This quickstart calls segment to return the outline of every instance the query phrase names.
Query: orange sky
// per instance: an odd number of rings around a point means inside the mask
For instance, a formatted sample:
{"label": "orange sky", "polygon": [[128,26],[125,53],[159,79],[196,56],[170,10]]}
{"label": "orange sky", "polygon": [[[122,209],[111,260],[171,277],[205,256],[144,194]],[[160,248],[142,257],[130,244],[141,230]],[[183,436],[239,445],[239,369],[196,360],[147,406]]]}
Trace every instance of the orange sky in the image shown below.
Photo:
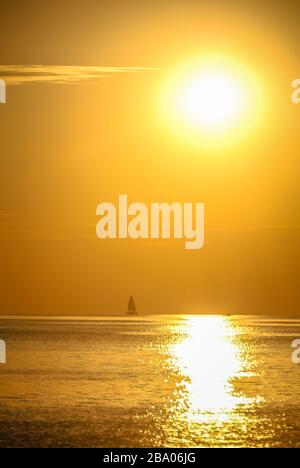
{"label": "orange sky", "polygon": [[[291,103],[291,81],[300,77],[299,38],[298,22],[300,7],[290,2],[264,2],[251,6],[251,2],[205,2],[187,1],[143,2],[124,1],[79,2],[63,1],[59,3],[20,2],[19,7],[3,1],[1,16],[0,46],[1,50],[0,77],[8,82],[7,104],[0,106],[1,171],[0,225],[1,271],[0,314],[82,314],[123,313],[130,293],[134,295],[139,309],[146,313],[219,313],[299,314],[300,301],[298,287],[300,274],[299,145],[300,107]],[[188,143],[161,121],[160,92],[175,68],[210,53],[236,61],[252,71],[262,92],[265,107],[258,125],[238,143],[215,149]],[[206,246],[198,251],[185,251],[181,241],[147,241],[118,240],[100,241],[95,234],[97,204],[104,201],[116,201],[120,193],[126,193],[131,201],[204,202],[206,210]]]}

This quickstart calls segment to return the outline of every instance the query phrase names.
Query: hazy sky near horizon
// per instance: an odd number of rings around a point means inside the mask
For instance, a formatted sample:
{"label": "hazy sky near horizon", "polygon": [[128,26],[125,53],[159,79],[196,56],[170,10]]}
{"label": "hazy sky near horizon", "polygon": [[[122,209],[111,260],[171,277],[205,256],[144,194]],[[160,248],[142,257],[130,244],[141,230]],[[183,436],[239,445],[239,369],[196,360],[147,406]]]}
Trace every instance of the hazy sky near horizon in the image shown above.
{"label": "hazy sky near horizon", "polygon": [[[0,57],[0,77],[7,81],[7,104],[0,106],[0,223],[1,279],[0,314],[93,314],[124,312],[130,294],[134,295],[139,309],[146,313],[226,313],[300,314],[300,195],[299,190],[300,162],[300,105],[291,104],[291,81],[300,77],[299,30],[300,6],[293,2],[183,1],[63,1],[57,2],[1,2]],[[238,143],[216,150],[188,144],[164,127],[160,119],[159,96],[167,78],[178,65],[210,53],[237,61],[253,72],[261,88],[264,100],[264,112],[258,126]],[[206,246],[198,251],[185,251],[182,241],[121,240],[101,241],[95,235],[97,203],[116,200],[120,193],[128,194],[129,201],[204,202],[206,207]]]}

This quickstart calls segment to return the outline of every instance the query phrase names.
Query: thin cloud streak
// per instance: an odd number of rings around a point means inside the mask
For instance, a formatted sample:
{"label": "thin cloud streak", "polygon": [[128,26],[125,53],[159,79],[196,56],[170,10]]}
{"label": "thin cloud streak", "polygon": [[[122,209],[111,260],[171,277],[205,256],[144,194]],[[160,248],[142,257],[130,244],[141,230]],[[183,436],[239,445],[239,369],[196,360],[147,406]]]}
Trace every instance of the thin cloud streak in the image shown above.
{"label": "thin cloud streak", "polygon": [[42,83],[65,84],[76,84],[88,81],[92,81],[96,82],[100,79],[106,78],[117,73],[135,73],[159,70],[159,68],[147,67],[122,67],[100,66],[72,66],[50,65],[0,65],[0,78],[4,80],[8,84],[13,85],[17,85],[29,83]]}
{"label": "thin cloud streak", "polygon": [[[1,211],[0,213],[0,239],[20,239],[27,240],[25,239],[48,240],[69,240],[74,239],[97,240],[95,232],[95,223],[84,223],[46,224],[16,223],[13,215],[9,215],[3,214],[1,220]],[[216,228],[206,228],[206,231],[217,233],[226,232],[232,233],[252,231],[255,232],[262,232],[266,230],[274,231],[297,231],[300,229],[300,225],[294,224],[289,225],[265,225]],[[146,242],[157,242],[150,239],[143,241]]]}

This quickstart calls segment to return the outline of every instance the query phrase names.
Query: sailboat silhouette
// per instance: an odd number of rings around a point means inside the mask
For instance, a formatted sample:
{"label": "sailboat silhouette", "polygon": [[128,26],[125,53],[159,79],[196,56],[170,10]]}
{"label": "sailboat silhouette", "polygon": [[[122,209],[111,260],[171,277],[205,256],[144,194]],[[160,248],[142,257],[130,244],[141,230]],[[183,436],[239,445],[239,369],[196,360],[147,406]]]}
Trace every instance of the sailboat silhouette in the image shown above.
{"label": "sailboat silhouette", "polygon": [[128,305],[126,314],[129,315],[137,315],[138,313],[134,300],[132,295],[131,295],[128,302]]}

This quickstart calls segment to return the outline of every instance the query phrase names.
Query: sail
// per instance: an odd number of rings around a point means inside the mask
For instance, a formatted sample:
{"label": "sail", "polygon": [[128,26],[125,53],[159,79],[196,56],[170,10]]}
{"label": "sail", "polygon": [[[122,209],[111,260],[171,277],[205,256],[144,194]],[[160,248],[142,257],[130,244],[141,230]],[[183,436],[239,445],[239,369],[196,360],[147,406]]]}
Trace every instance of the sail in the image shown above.
{"label": "sail", "polygon": [[131,312],[136,312],[137,309],[136,308],[135,302],[134,301],[133,296],[130,296],[128,304],[128,311]]}

